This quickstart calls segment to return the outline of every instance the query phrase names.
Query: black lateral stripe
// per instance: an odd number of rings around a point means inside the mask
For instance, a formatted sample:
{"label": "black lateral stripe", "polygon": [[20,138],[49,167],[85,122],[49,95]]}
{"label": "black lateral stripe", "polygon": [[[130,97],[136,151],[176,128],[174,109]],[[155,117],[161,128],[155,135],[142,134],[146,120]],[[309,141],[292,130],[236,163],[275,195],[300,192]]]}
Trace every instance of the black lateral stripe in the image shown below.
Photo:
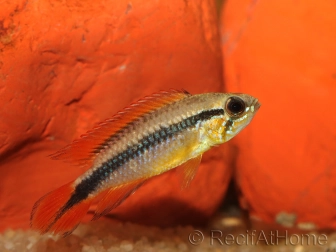
{"label": "black lateral stripe", "polygon": [[92,173],[92,174],[77,185],[71,197],[65,205],[60,210],[55,219],[55,221],[61,217],[64,213],[72,207],[88,197],[90,193],[96,189],[102,181],[104,181],[115,171],[131,160],[136,158],[141,155],[150,148],[164,141],[185,129],[193,127],[199,122],[208,120],[216,116],[224,115],[224,109],[214,109],[212,110],[208,110],[187,118],[178,123],[163,128],[143,138],[139,143],[132,146],[112,158],[104,163]]}

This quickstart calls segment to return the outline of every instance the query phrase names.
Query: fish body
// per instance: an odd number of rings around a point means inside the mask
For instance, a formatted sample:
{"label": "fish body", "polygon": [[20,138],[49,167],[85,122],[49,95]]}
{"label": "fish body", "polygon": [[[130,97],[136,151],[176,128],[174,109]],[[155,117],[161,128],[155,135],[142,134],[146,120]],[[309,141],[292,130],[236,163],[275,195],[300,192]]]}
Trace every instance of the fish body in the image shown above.
{"label": "fish body", "polygon": [[55,159],[64,159],[87,167],[87,171],[75,180],[41,198],[34,206],[31,217],[31,227],[43,233],[48,232],[61,233],[66,236],[79,224],[94,200],[99,199],[95,215],[95,219],[108,212],[117,206],[144,183],[148,179],[161,174],[178,166],[184,177],[184,186],[188,186],[194,175],[201,160],[202,154],[214,146],[228,141],[244,128],[249,123],[260,106],[257,99],[245,94],[212,93],[195,95],[191,95],[185,91],[173,91],[167,92],[161,92],[145,98],[131,105],[111,118],[99,124],[92,130],[68,146],[51,156]]}

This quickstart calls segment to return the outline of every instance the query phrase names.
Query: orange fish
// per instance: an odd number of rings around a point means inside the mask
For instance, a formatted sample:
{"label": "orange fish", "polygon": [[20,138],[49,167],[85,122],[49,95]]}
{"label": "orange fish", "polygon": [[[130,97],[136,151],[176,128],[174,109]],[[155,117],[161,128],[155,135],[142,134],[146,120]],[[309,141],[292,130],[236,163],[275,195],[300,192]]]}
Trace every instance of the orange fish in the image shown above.
{"label": "orange fish", "polygon": [[81,221],[94,201],[99,199],[95,213],[94,220],[109,212],[135,191],[148,179],[161,174],[178,166],[184,176],[184,186],[188,186],[193,178],[201,160],[202,154],[214,146],[228,141],[243,129],[251,120],[260,106],[257,99],[245,94],[215,93],[192,95],[185,91],[172,90],[168,92],[160,92],[144,98],[124,109],[111,118],[104,121],[69,145],[52,155],[53,159],[63,159],[87,167],[87,171],[75,180],[47,194],[35,203],[31,215],[31,227],[38,230],[42,233],[51,232],[66,235],[71,233]]}

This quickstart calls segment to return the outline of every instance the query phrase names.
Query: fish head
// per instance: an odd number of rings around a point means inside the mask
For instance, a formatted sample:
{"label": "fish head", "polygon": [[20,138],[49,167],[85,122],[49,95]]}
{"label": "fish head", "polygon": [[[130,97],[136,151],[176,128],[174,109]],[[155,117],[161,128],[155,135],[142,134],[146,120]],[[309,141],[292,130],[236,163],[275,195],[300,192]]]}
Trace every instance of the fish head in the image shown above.
{"label": "fish head", "polygon": [[206,141],[210,147],[216,145],[226,142],[233,138],[236,135],[244,128],[248,125],[258,110],[260,106],[258,99],[246,94],[240,94],[231,93],[227,94],[220,94],[218,101],[214,108],[220,108],[224,110],[224,114],[220,116],[216,117],[209,121],[204,125],[205,137]]}
{"label": "fish head", "polygon": [[222,136],[224,142],[228,141],[238,134],[241,130],[245,128],[251,121],[260,107],[261,106],[257,99],[249,95],[245,94],[228,94],[223,104],[224,110],[224,118]]}

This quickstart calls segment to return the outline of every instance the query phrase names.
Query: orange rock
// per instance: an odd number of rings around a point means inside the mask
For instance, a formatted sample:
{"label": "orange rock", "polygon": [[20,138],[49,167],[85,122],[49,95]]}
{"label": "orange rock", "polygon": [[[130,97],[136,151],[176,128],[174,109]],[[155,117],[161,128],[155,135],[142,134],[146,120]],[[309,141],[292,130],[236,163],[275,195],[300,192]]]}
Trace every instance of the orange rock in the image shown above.
{"label": "orange rock", "polygon": [[[212,0],[185,1],[181,0],[167,1],[89,1],[15,1],[4,3],[0,11],[0,116],[0,160],[1,164],[0,191],[0,231],[9,228],[28,228],[31,209],[35,201],[44,194],[68,182],[82,173],[81,169],[58,161],[53,161],[46,157],[87,131],[96,123],[111,116],[131,102],[162,89],[183,88],[192,93],[222,91],[222,66],[215,7]],[[195,223],[204,221],[215,211],[225,192],[230,172],[224,164],[219,149],[208,153],[190,190],[182,192],[175,174],[170,173],[153,180],[144,186],[114,213],[121,218],[146,223],[168,225],[179,223]]]}
{"label": "orange rock", "polygon": [[335,67],[336,49],[336,19],[334,12],[335,5],[333,1],[316,2],[311,0],[305,1],[265,1],[229,0],[224,7],[221,23],[223,27],[221,31],[225,70],[224,78],[229,91],[237,91],[249,93],[259,98],[262,104],[262,108],[250,126],[232,141],[232,145],[239,145],[239,154],[236,164],[238,182],[244,195],[242,201],[253,217],[269,223],[277,223],[302,229],[327,228],[336,228],[336,214],[335,210],[336,198],[336,161],[335,157],[336,149],[336,117],[333,110],[336,91],[336,71]]}

